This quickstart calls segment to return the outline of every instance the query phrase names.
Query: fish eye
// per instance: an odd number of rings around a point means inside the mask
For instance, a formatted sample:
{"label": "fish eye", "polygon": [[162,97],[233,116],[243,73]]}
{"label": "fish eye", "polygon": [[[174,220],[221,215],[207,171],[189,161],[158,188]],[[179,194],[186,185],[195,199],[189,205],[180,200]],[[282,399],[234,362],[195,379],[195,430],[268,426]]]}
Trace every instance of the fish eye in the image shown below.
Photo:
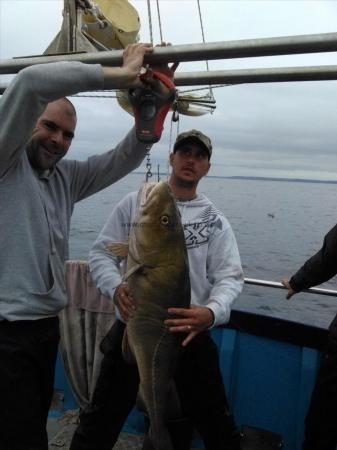
{"label": "fish eye", "polygon": [[161,223],[164,225],[168,225],[169,223],[169,217],[167,215],[163,215],[162,217],[161,215]]}

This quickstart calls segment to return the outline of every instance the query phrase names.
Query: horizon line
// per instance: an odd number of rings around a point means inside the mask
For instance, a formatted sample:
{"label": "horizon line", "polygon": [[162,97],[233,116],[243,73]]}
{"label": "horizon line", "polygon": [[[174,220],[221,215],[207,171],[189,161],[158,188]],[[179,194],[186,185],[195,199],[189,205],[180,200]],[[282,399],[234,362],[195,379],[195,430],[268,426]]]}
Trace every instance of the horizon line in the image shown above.
{"label": "horizon line", "polygon": [[[333,184],[337,184],[337,180],[324,180],[320,179],[300,178],[275,177],[254,176],[250,175],[244,176],[235,175],[233,176],[211,175],[206,175],[206,178],[211,178],[234,179],[240,179],[262,181],[273,181],[296,182],[319,183]],[[146,171],[142,172],[143,171],[133,171],[132,174],[146,175]],[[167,172],[159,172],[159,176],[167,175]],[[158,175],[158,173],[155,174]]]}

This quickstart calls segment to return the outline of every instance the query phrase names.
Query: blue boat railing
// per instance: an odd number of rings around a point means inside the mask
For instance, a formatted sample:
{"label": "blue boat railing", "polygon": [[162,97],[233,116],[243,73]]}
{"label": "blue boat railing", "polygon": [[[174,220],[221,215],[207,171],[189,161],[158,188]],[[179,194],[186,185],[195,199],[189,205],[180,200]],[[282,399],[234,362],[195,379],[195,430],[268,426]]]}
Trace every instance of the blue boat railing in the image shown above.
{"label": "blue boat railing", "polygon": [[[321,351],[325,344],[328,334],[326,329],[315,326],[246,311],[233,310],[228,325],[212,328],[211,333],[218,348],[220,365],[229,400],[237,422],[240,427],[246,426],[282,435],[283,450],[300,450],[304,429],[304,422],[321,357]],[[67,379],[61,358],[57,361],[55,388],[63,393],[64,399],[63,410],[78,408]],[[138,433],[142,431],[142,417],[138,411],[133,410],[124,428],[127,432]],[[245,278],[246,284],[279,289],[286,289],[281,283],[259,279]],[[312,288],[305,291],[311,294],[337,296],[337,291],[318,288]],[[60,415],[62,411],[57,411],[53,414]]]}

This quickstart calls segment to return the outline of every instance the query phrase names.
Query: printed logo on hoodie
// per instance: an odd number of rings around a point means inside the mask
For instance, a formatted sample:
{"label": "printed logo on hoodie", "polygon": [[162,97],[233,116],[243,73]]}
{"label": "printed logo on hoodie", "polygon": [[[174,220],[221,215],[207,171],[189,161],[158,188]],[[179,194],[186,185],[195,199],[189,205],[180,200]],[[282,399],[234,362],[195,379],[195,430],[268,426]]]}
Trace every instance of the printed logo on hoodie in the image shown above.
{"label": "printed logo on hoodie", "polygon": [[209,207],[202,211],[200,215],[196,216],[193,222],[188,222],[183,225],[186,242],[186,245],[188,249],[200,246],[201,245],[205,245],[208,243],[210,234],[216,229],[222,230],[222,222],[219,216],[222,214],[211,205]]}

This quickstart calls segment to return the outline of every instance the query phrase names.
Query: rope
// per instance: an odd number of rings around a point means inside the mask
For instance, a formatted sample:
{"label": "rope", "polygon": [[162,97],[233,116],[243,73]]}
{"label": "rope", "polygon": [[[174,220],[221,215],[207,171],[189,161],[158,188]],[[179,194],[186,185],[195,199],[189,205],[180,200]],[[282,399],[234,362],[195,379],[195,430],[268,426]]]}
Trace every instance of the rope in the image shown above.
{"label": "rope", "polygon": [[[203,23],[202,18],[200,3],[200,0],[197,0],[199,15],[200,23],[201,27],[201,31],[202,35],[203,43],[205,43],[205,39]],[[214,99],[214,97],[211,85],[209,85],[209,90],[212,98]],[[208,60],[206,60],[206,65],[207,71],[209,71],[209,67]]]}
{"label": "rope", "polygon": [[[102,98],[117,98],[117,96],[115,95],[109,95],[99,94],[101,95],[95,94],[72,94],[74,95],[70,95],[70,97],[75,97]],[[201,91],[206,89],[202,87],[202,88],[189,89],[184,91],[180,91],[178,92],[182,94],[197,91]],[[211,87],[214,89],[223,87],[234,86],[231,84],[223,84],[221,85],[215,85]],[[103,92],[116,92],[112,90],[104,90],[106,91],[101,91]],[[192,102],[194,101],[190,99],[189,99],[188,100]],[[196,101],[199,102],[198,98]],[[212,97],[213,101],[214,97]],[[99,92],[101,92],[100,91],[96,91]]]}
{"label": "rope", "polygon": [[157,7],[158,21],[159,25],[160,37],[161,42],[163,42],[163,36],[162,32],[161,19],[159,5],[159,0],[156,0]]}
{"label": "rope", "polygon": [[[203,87],[199,88],[190,89],[183,91],[178,91],[183,94],[183,93],[187,93],[197,91],[201,91],[206,89]],[[212,89],[223,87],[234,86],[231,84],[222,84],[220,85],[214,85],[213,84]],[[236,84],[240,84],[242,83],[238,83]]]}
{"label": "rope", "polygon": [[149,27],[150,35],[150,39],[152,45],[153,43],[153,37],[152,22],[151,11],[150,0],[147,0],[148,12]]}

